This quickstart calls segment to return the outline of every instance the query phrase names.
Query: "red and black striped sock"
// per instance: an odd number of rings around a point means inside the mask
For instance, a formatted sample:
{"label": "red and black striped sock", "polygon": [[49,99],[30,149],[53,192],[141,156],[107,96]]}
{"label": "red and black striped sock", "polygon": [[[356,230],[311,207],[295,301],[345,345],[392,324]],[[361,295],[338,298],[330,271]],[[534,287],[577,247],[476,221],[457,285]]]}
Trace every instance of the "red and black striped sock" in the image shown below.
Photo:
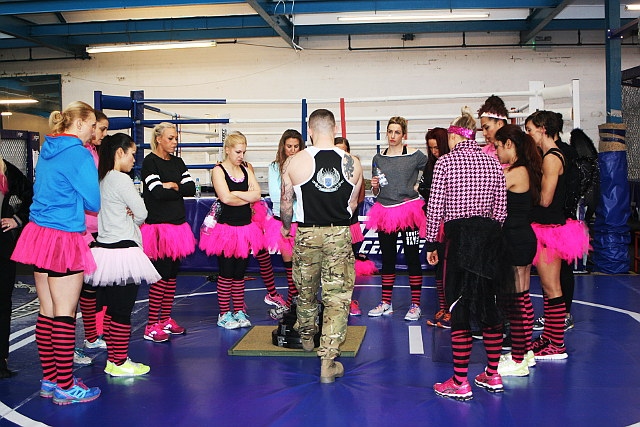
{"label": "red and black striped sock", "polygon": [[533,323],[535,319],[534,308],[531,299],[529,290],[524,292],[523,299],[525,310],[525,315],[524,322],[523,326],[525,334],[525,353],[532,350]]}
{"label": "red and black striped sock", "polygon": [[288,295],[286,303],[287,307],[291,306],[294,297],[298,296],[298,291],[293,280],[292,267],[292,260],[283,262],[285,270],[288,286]]}
{"label": "red and black striped sock", "polygon": [[435,283],[437,292],[438,302],[439,309],[443,309],[448,310],[448,307],[446,303],[444,288],[444,283],[442,279],[436,279]]}
{"label": "red and black striped sock", "polygon": [[219,306],[220,314],[223,314],[230,311],[232,279],[218,276],[217,283],[217,290]]}
{"label": "red and black striped sock", "polygon": [[160,323],[166,321],[171,317],[171,313],[175,295],[176,291],[176,278],[174,277],[166,280],[165,292],[162,297],[161,308],[159,316]]}
{"label": "red and black striped sock", "polygon": [[161,306],[163,299],[163,295],[165,291],[166,284],[165,280],[162,279],[157,282],[151,285],[149,291],[149,311],[148,324],[154,324],[158,322],[160,313]]}
{"label": "red and black striped sock", "polygon": [[53,350],[57,374],[57,381],[58,387],[65,389],[69,389],[74,385],[73,378],[73,360],[75,344],[75,318],[68,316],[57,316],[53,318],[52,338]]}
{"label": "red and black striped sock", "polygon": [[245,292],[245,283],[244,278],[240,280],[233,280],[231,286],[231,293],[233,306],[235,311],[245,310],[244,298]]}
{"label": "red and black striped sock", "polygon": [[520,363],[523,359],[526,352],[526,335],[525,331],[526,311],[524,299],[524,292],[513,294],[511,302],[507,311],[511,330],[512,344],[512,357],[515,362]]}
{"label": "red and black striped sock", "polygon": [[422,288],[423,276],[421,275],[410,275],[409,280],[411,296],[411,303],[419,306],[421,301],[421,292]]}
{"label": "red and black striped sock", "polygon": [[259,266],[260,274],[265,286],[267,291],[270,296],[274,297],[278,294],[276,289],[275,282],[275,278],[272,264],[270,255],[268,251],[264,250],[260,250],[255,256],[255,257],[258,262]]}
{"label": "red and black striped sock", "polygon": [[389,304],[391,305],[393,288],[395,280],[396,274],[381,274],[382,282],[382,302]]}
{"label": "red and black striped sock", "polygon": [[110,329],[112,321],[112,317],[107,313],[105,313],[103,323],[103,333],[104,339],[107,344],[107,360],[112,362],[114,361],[112,345],[111,344]]}
{"label": "red and black striped sock", "polygon": [[98,334],[96,324],[96,291],[90,292],[83,289],[80,296],[79,303],[83,321],[86,341],[93,342],[98,338]]}
{"label": "red and black striped sock", "polygon": [[487,357],[487,366],[486,371],[487,375],[492,376],[496,374],[501,353],[503,336],[502,329],[502,325],[491,327],[483,327],[483,341]]}
{"label": "red and black striped sock", "polygon": [[131,324],[122,324],[112,321],[110,329],[110,341],[108,344],[108,348],[112,353],[112,357],[111,361],[117,365],[122,365],[127,359],[131,328]]}
{"label": "red and black striped sock", "polygon": [[36,321],[35,335],[38,352],[43,372],[43,379],[57,383],[56,367],[53,349],[52,339],[53,319],[49,317],[39,314]]}
{"label": "red and black striped sock", "polygon": [[454,372],[453,380],[458,385],[462,384],[467,378],[469,361],[472,348],[472,339],[470,330],[456,330],[451,332],[451,338],[453,358]]}
{"label": "red and black striped sock", "polygon": [[543,336],[556,346],[560,346],[564,345],[564,324],[566,309],[564,298],[561,296],[559,297],[549,299],[548,305],[548,309],[545,313],[545,322]]}

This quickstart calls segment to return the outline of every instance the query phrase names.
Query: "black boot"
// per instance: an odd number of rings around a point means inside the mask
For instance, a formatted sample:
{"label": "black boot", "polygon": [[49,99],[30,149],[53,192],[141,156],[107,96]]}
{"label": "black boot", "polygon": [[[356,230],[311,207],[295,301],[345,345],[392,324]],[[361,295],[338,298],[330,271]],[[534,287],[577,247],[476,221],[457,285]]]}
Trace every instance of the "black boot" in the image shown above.
{"label": "black boot", "polygon": [[7,365],[7,361],[4,359],[0,359],[0,379],[10,378],[11,377],[15,375],[15,372],[12,371],[8,369]]}

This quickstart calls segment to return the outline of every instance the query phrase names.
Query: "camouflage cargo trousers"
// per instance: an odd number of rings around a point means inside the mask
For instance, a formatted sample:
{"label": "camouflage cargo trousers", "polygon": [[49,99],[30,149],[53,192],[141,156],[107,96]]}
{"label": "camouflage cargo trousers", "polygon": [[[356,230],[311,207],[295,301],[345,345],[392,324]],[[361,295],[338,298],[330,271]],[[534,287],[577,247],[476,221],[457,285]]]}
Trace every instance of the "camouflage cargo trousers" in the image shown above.
{"label": "camouflage cargo trousers", "polygon": [[343,343],[346,337],[349,307],[355,280],[355,262],[351,244],[351,234],[348,226],[328,226],[326,227],[299,227],[296,233],[293,254],[293,279],[299,293],[297,312],[300,336],[310,338],[316,333],[316,319],[318,310],[317,295],[320,286],[322,286],[322,301],[325,306],[318,357],[332,360],[340,354],[339,346]]}

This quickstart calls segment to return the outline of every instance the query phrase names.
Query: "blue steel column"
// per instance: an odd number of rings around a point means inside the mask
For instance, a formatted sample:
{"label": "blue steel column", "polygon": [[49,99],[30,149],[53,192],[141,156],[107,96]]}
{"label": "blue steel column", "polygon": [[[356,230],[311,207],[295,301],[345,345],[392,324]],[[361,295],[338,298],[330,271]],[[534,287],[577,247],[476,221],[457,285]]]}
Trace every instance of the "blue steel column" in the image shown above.
{"label": "blue steel column", "polygon": [[131,116],[133,124],[132,127],[132,138],[136,144],[137,148],[136,152],[134,170],[131,176],[141,176],[140,172],[144,158],[144,126],[139,122],[144,120],[144,103],[134,101],[144,101],[144,91],[131,91],[130,94],[132,102]]}

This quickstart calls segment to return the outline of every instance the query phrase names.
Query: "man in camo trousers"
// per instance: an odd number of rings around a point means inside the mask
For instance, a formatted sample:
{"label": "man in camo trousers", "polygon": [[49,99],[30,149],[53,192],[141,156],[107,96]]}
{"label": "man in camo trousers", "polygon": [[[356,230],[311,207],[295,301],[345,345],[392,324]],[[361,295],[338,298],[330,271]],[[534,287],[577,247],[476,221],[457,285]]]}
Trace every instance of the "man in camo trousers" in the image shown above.
{"label": "man in camo trousers", "polygon": [[283,169],[280,215],[283,223],[282,234],[289,237],[293,212],[293,198],[297,198],[296,213],[298,222],[293,253],[293,279],[299,292],[297,311],[300,336],[304,351],[312,351],[314,347],[313,338],[317,330],[316,321],[318,309],[317,292],[322,284],[322,300],[325,306],[320,344],[317,354],[321,359],[320,382],[329,384],[345,373],[341,363],[333,360],[340,355],[339,347],[346,339],[348,312],[355,279],[354,258],[351,246],[350,219],[357,206],[357,198],[362,181],[362,170],[358,160],[334,146],[335,122],[333,114],[327,110],[321,109],[313,112],[308,118],[309,132],[313,145],[286,160]]}

